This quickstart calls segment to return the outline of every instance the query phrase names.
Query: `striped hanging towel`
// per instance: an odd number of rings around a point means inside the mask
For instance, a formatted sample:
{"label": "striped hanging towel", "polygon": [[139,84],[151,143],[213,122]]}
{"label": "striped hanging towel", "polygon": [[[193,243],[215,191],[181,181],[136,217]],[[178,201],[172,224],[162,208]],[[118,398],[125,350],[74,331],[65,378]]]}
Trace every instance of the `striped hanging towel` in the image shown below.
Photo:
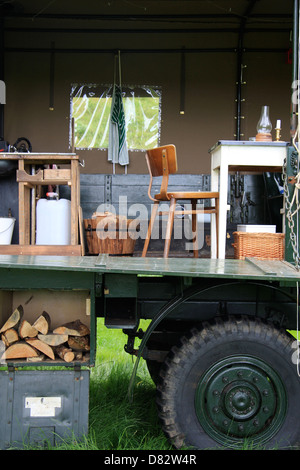
{"label": "striped hanging towel", "polygon": [[118,163],[123,166],[129,164],[129,158],[126,139],[126,135],[125,114],[123,105],[121,87],[115,84],[113,90],[111,112],[110,118],[109,135],[108,160],[114,163]]}

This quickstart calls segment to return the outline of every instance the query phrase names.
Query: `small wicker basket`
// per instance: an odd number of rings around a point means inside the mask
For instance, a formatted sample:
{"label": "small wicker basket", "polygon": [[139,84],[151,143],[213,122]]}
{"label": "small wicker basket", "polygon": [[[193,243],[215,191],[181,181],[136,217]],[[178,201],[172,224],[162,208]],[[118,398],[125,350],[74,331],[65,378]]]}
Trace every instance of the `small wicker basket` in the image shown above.
{"label": "small wicker basket", "polygon": [[234,248],[234,259],[245,259],[245,257],[254,257],[259,259],[272,260],[284,260],[285,235],[282,233],[252,232],[233,232],[234,240],[233,246]]}

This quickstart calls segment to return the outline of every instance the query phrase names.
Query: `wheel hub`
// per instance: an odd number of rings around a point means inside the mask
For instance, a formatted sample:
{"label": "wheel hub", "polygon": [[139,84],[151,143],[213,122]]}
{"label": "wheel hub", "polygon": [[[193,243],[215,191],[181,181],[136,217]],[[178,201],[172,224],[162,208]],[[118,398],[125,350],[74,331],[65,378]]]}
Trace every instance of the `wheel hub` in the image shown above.
{"label": "wheel hub", "polygon": [[234,443],[246,438],[250,438],[261,442],[270,438],[279,428],[282,423],[286,407],[285,390],[277,374],[261,361],[254,358],[232,357],[217,363],[206,372],[198,384],[195,403],[198,419],[205,430],[216,440],[225,444],[225,442]]}
{"label": "wheel hub", "polygon": [[227,392],[224,398],[224,412],[227,414],[229,418],[242,419],[248,419],[252,415],[256,413],[257,407],[259,401],[259,397],[255,390],[252,390],[249,386],[233,385],[233,388]]}

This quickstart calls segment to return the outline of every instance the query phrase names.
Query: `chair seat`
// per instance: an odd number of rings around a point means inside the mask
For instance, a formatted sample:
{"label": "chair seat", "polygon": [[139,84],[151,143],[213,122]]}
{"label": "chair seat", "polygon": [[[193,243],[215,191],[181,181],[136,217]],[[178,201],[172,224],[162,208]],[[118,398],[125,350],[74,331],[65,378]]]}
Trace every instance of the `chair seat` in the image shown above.
{"label": "chair seat", "polygon": [[[179,192],[175,191],[177,192],[169,192],[168,191],[167,196],[169,200],[173,198],[177,200],[190,199],[188,200],[195,199],[201,199],[218,198],[219,194],[218,192],[211,192],[207,191],[203,192]],[[154,198],[158,200],[166,200],[165,196],[160,194],[156,194],[155,193]]]}

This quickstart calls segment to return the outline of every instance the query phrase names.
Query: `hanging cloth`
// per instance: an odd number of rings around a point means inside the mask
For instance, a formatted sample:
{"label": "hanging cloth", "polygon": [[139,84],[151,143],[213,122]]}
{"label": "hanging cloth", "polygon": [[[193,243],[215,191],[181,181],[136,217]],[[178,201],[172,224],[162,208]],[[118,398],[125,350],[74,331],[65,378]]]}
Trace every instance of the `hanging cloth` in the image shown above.
{"label": "hanging cloth", "polygon": [[114,82],[112,98],[111,110],[109,128],[108,162],[109,161],[113,163],[113,173],[115,173],[115,164],[119,164],[125,166],[129,164],[129,157],[126,139],[126,130],[125,115],[122,98],[121,77],[120,52],[119,50],[119,85],[116,84],[116,78],[114,75]]}

